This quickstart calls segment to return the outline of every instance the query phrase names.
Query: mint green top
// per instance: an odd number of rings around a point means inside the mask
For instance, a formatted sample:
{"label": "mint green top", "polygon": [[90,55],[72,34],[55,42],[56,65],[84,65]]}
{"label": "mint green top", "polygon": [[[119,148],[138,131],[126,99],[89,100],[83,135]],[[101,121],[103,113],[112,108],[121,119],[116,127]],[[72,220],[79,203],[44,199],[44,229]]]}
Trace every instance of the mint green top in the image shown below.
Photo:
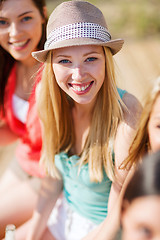
{"label": "mint green top", "polygon": [[[81,215],[89,219],[94,223],[99,224],[106,218],[108,211],[108,202],[110,191],[111,185],[112,183],[104,171],[104,176],[102,182],[99,183],[91,182],[89,177],[89,173],[88,164],[82,166],[79,175],[78,172],[79,167],[78,163],[79,157],[75,155],[69,157],[67,153],[62,152],[59,154],[55,155],[55,165],[59,170],[61,174],[63,179],[64,189],[64,195],[71,208],[73,209]],[[125,92],[124,90],[118,89],[119,94],[122,99]]]}

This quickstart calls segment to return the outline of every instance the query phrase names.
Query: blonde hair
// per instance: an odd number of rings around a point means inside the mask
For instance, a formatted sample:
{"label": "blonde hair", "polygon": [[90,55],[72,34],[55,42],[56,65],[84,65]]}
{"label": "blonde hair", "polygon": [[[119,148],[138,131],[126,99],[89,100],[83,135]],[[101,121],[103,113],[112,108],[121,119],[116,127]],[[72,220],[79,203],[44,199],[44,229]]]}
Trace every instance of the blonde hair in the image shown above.
{"label": "blonde hair", "polygon": [[133,164],[137,164],[137,162],[141,160],[148,152],[150,150],[150,146],[148,128],[148,122],[149,122],[153,107],[156,101],[156,100],[160,93],[160,77],[158,77],[154,83],[153,87],[152,85],[152,90],[148,92],[148,93],[146,96],[146,100],[140,119],[139,124],[137,129],[136,134],[132,143],[129,150],[129,154],[127,158],[122,163],[120,168],[123,169],[127,168],[130,169],[130,168]]}
{"label": "blonde hair", "polygon": [[[113,58],[109,48],[104,48],[106,59],[106,76],[103,84],[97,96],[97,100],[94,108],[89,132],[80,159],[79,165],[80,167],[84,164],[88,163],[89,167],[90,181],[101,182],[105,171],[107,175],[112,181],[115,179],[114,172],[114,167],[112,154],[113,152],[111,141],[114,140],[119,122],[122,120],[122,102],[118,93],[116,85]],[[40,96],[38,99],[38,105],[41,121],[42,119],[43,131],[43,154],[41,158],[41,161],[45,166],[48,173],[53,176],[58,176],[53,157],[61,151],[68,152],[74,144],[74,137],[75,139],[73,124],[71,114],[71,104],[67,96],[57,84],[51,65],[51,52],[50,52],[46,61],[41,82]]]}

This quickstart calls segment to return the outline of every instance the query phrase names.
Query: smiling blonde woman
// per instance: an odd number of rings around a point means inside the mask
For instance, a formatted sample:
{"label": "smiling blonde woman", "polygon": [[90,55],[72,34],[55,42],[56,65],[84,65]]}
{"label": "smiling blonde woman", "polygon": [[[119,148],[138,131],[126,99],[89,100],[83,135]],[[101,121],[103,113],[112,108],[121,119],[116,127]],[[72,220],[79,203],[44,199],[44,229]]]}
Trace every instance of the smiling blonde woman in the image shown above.
{"label": "smiling blonde woman", "polygon": [[[38,99],[38,106],[43,128],[43,154],[40,162],[45,166],[47,172],[55,179],[58,177],[63,180],[63,196],[57,207],[53,209],[47,225],[47,219],[51,210],[52,195],[45,197],[41,195],[39,201],[39,206],[44,206],[33,215],[34,228],[28,239],[47,239],[45,234],[49,234],[50,239],[71,240],[76,240],[81,239],[85,236],[93,229],[100,225],[110,212],[116,201],[124,181],[127,174],[127,170],[119,170],[119,166],[123,161],[128,153],[129,146],[134,134],[137,120],[141,108],[136,98],[125,91],[117,88],[115,79],[113,55],[117,53],[122,47],[124,41],[121,39],[112,40],[104,17],[102,13],[96,6],[84,1],[68,1],[62,3],[54,10],[50,16],[47,28],[47,39],[45,45],[44,50],[34,52],[33,55],[37,60],[44,63],[43,75],[39,90]],[[38,230],[41,225],[41,234]]]}

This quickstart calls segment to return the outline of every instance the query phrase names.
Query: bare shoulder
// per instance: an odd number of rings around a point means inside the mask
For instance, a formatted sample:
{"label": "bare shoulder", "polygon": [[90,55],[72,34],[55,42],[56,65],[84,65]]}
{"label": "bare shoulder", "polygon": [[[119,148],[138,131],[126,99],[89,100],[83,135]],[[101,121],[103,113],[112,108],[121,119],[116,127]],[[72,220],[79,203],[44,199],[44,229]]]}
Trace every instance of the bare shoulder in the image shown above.
{"label": "bare shoulder", "polygon": [[124,160],[128,156],[128,152],[134,138],[139,120],[141,115],[142,110],[142,106],[138,99],[133,95],[127,92],[123,95],[123,96],[122,100],[125,105],[123,108],[124,117],[122,121],[120,123],[118,127],[114,143],[115,163],[115,173],[118,179],[119,180],[117,184],[121,186],[123,183],[125,178],[129,171],[125,170],[119,169],[119,167]]}
{"label": "bare shoulder", "polygon": [[126,107],[123,107],[124,116],[124,120],[126,124],[130,126],[130,127],[135,129],[137,125],[138,120],[140,117],[142,110],[142,106],[138,99],[133,95],[127,92],[126,92],[123,97],[122,99]]}

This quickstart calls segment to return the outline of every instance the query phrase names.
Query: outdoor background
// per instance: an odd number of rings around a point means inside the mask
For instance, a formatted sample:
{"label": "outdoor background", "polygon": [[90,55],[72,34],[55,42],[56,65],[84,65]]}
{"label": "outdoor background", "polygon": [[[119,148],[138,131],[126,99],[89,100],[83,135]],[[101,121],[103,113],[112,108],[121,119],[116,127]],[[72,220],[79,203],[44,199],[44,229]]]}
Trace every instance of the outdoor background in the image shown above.
{"label": "outdoor background", "polygon": [[[123,49],[118,54],[114,56],[115,61],[118,86],[132,93],[140,100],[142,104],[144,103],[145,95],[153,82],[160,74],[160,4],[160,0],[88,0],[101,9],[105,16],[109,30],[113,38],[123,38],[125,42]],[[17,143],[16,143],[6,147],[0,147],[0,174],[2,174],[13,155],[14,150]],[[49,15],[57,5],[64,1],[56,0],[47,0],[48,13]]]}

